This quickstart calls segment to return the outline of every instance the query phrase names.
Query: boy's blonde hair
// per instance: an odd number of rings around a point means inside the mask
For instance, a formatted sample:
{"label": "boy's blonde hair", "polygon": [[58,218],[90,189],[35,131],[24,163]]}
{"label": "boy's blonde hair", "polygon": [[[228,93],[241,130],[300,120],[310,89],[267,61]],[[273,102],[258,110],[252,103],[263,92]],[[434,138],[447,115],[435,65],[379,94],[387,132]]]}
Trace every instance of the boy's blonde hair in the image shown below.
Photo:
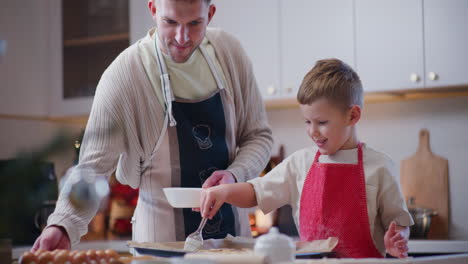
{"label": "boy's blonde hair", "polygon": [[300,104],[308,105],[321,98],[325,98],[344,111],[348,110],[353,105],[359,105],[362,109],[363,103],[363,91],[362,84],[358,75],[350,66],[338,59],[325,59],[317,61],[315,65],[305,76],[301,84],[297,95],[297,99]]}

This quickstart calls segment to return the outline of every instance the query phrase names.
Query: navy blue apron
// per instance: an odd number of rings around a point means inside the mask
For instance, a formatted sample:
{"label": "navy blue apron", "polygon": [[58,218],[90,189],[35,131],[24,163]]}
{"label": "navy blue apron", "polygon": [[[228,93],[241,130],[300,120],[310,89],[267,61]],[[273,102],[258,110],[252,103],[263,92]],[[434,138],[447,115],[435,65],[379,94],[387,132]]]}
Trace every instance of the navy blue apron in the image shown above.
{"label": "navy blue apron", "polygon": [[[225,170],[229,164],[229,155],[225,136],[226,132],[226,124],[222,100],[219,92],[225,92],[222,83],[211,59],[203,47],[199,47],[209,66],[218,85],[218,90],[206,99],[197,101],[175,99],[170,88],[170,79],[163,59],[156,41],[157,60],[160,67],[163,92],[171,126],[176,126],[180,163],[181,187],[201,187],[205,180],[216,170]],[[218,238],[223,238],[230,234],[235,236],[235,219],[233,209],[230,204],[224,204],[213,218],[207,222],[203,230],[203,239]],[[184,208],[183,212],[185,232],[186,237],[197,229],[201,220],[200,212],[193,212],[190,208]]]}

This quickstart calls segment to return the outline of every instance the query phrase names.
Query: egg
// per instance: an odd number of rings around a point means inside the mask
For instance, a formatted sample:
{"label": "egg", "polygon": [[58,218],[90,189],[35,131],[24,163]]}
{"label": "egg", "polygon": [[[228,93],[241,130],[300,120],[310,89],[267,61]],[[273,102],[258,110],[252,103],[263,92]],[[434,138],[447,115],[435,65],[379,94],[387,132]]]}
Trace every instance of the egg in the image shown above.
{"label": "egg", "polygon": [[38,264],[38,260],[36,255],[34,253],[27,251],[29,252],[24,252],[20,258],[19,261],[20,264]]}
{"label": "egg", "polygon": [[71,264],[71,258],[68,252],[64,251],[59,251],[61,252],[57,252],[54,256],[53,263],[56,264]]}
{"label": "egg", "polygon": [[97,258],[96,251],[94,250],[87,250],[85,253],[89,261],[93,260],[96,261],[98,257]]}
{"label": "egg", "polygon": [[86,254],[84,251],[80,251],[73,255],[72,260],[72,264],[89,264]]}
{"label": "egg", "polygon": [[53,254],[49,251],[43,251],[38,257],[38,264],[52,264],[53,262],[53,258],[54,258]]}
{"label": "egg", "polygon": [[107,261],[107,255],[104,250],[98,250],[94,253],[96,253],[97,259],[95,259],[99,262],[97,263],[102,263],[102,259],[103,260]]}
{"label": "egg", "polygon": [[37,256],[41,255],[44,251],[45,253],[45,250],[41,249],[39,249],[37,250],[33,253]]}
{"label": "egg", "polygon": [[114,259],[118,259],[119,255],[115,250],[109,249],[107,249],[104,251],[106,255],[108,260]]}

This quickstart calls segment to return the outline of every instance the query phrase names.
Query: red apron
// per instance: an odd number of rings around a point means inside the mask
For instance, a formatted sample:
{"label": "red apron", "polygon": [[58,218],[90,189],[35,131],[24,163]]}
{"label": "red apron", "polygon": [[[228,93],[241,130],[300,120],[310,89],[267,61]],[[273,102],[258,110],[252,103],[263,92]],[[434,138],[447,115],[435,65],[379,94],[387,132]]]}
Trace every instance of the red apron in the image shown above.
{"label": "red apron", "polygon": [[382,254],[377,250],[371,237],[367,210],[365,184],[361,142],[358,146],[358,164],[353,164],[319,163],[320,151],[317,151],[314,161],[307,175],[302,192],[300,206],[300,237],[302,241],[309,241],[331,237],[338,237],[339,241],[337,246],[334,251],[338,257],[357,258],[382,258]]}

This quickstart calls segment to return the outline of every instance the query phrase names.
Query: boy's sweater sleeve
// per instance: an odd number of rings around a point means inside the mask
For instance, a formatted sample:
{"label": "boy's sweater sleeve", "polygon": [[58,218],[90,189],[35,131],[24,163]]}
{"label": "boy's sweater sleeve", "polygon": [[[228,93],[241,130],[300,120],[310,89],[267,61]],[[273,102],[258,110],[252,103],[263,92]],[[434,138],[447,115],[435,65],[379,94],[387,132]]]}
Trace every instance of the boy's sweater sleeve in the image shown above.
{"label": "boy's sweater sleeve", "polygon": [[407,227],[414,224],[412,217],[408,211],[404,197],[401,191],[400,185],[398,181],[395,166],[391,160],[387,160],[386,164],[381,169],[381,179],[383,179],[380,185],[380,188],[378,198],[379,206],[378,204],[379,212],[383,224],[386,230],[392,221],[396,221],[398,225]]}
{"label": "boy's sweater sleeve", "polygon": [[292,167],[291,156],[279,164],[263,177],[259,177],[248,181],[253,186],[258,206],[262,210],[264,214],[268,213],[287,204],[291,204],[291,196],[297,191],[295,188],[295,176],[296,172],[293,165]]}

